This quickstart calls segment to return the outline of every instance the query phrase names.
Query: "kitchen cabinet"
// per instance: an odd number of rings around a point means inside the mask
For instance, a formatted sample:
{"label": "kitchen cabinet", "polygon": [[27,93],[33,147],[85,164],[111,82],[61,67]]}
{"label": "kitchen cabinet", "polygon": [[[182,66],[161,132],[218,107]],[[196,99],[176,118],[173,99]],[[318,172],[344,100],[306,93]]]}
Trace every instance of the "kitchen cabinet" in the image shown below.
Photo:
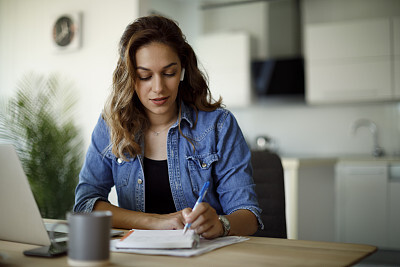
{"label": "kitchen cabinet", "polygon": [[287,232],[287,239],[298,239],[298,209],[297,205],[298,197],[298,174],[299,160],[294,158],[282,158],[282,164],[284,171],[285,200],[285,204]]}
{"label": "kitchen cabinet", "polygon": [[285,191],[286,211],[287,231],[289,239],[295,239],[321,241],[334,241],[334,167],[336,162],[336,158],[291,158],[283,157],[282,162],[285,178]]}
{"label": "kitchen cabinet", "polygon": [[394,46],[393,44],[394,56],[394,84],[395,90],[394,88],[396,98],[400,100],[400,17],[397,17],[393,19],[393,40]]}
{"label": "kitchen cabinet", "polygon": [[391,164],[389,168],[389,178],[388,182],[389,186],[388,191],[389,189],[388,203],[388,216],[389,220],[388,227],[388,247],[400,249],[400,205],[399,207],[400,199],[400,163],[395,164]]}
{"label": "kitchen cabinet", "polygon": [[[392,100],[400,97],[400,89],[393,89],[400,76],[394,73],[399,71],[399,56],[393,57],[394,53],[398,53],[399,18],[376,18],[374,19],[358,20],[324,23],[308,24],[305,28],[305,43],[306,77],[307,83],[306,98],[309,103],[336,103]],[[396,47],[396,52],[392,48]]]}
{"label": "kitchen cabinet", "polygon": [[209,85],[213,98],[217,100],[222,97],[225,105],[229,108],[236,107],[245,107],[250,105],[252,97],[251,84],[250,59],[250,36],[246,33],[238,32],[232,33],[223,33],[204,35],[198,38],[196,43],[197,49],[196,53],[199,60],[200,64],[208,75],[209,81]]}
{"label": "kitchen cabinet", "polygon": [[336,158],[303,158],[299,160],[298,177],[298,198],[297,202],[298,212],[298,239],[304,240],[323,241],[334,241],[335,237],[335,217],[334,219],[335,209],[334,202],[335,196],[334,191],[335,173],[334,173]]}
{"label": "kitchen cabinet", "polygon": [[[399,200],[400,189],[397,180],[392,178],[393,175],[398,175],[400,182],[400,162],[381,160],[362,160],[358,161],[340,160],[336,166],[335,184],[336,190],[336,241],[340,242],[359,243],[375,245],[381,248],[400,248],[399,230],[398,230],[400,211],[397,204]],[[392,164],[399,167],[394,171]]]}

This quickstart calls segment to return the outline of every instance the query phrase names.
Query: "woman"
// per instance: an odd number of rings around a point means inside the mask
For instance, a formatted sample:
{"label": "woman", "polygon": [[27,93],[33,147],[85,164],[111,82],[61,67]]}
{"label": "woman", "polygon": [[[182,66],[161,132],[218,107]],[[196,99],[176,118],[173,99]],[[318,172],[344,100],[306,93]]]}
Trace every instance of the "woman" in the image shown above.
{"label": "woman", "polygon": [[[213,102],[205,79],[198,68],[195,53],[186,40],[177,24],[171,20],[160,16],[141,17],[127,27],[120,41],[120,58],[114,72],[112,92],[94,130],[76,191],[75,212],[90,212],[94,210],[109,210],[113,212],[113,226],[118,228],[157,229],[182,229],[186,223],[191,223],[191,228],[206,238],[212,238],[228,235],[252,235],[262,224],[258,204],[251,175],[250,153],[240,129],[232,114],[221,107],[221,100]],[[210,180],[210,186],[203,202],[192,210],[203,184]],[[119,207],[114,206],[108,202],[108,193],[115,184],[118,197]]]}

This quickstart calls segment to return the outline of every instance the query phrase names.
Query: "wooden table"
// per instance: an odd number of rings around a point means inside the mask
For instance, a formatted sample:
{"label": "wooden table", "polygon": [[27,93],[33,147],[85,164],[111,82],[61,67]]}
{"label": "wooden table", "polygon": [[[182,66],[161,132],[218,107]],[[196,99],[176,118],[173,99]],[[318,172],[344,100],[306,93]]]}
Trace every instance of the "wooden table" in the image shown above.
{"label": "wooden table", "polygon": [[[257,237],[250,237],[250,240],[218,249],[199,256],[186,258],[167,256],[154,256],[124,253],[111,253],[110,266],[179,266],[190,267],[199,266],[203,267],[220,266],[243,266],[247,267],[252,266],[349,266],[354,264],[376,251],[376,247],[368,245],[338,243],[280,239]],[[0,266],[38,266],[42,267],[49,266],[68,266],[66,256],[51,259],[23,256],[22,251],[36,247],[37,246],[5,241],[0,241],[0,255],[6,255],[6,259],[0,259]]]}

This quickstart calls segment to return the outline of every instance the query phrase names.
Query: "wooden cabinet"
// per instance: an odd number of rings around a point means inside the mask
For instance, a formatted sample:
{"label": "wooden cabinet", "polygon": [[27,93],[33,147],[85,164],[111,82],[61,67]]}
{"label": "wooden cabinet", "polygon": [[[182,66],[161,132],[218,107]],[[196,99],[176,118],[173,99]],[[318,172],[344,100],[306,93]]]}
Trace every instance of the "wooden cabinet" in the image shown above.
{"label": "wooden cabinet", "polygon": [[307,90],[307,102],[312,103],[335,103],[392,100],[400,96],[400,89],[394,90],[395,82],[399,83],[399,76],[393,72],[399,72],[399,55],[393,59],[394,48],[399,40],[398,34],[399,20],[388,18],[361,20],[329,23],[310,24],[305,27],[305,49]]}
{"label": "wooden cabinet", "polygon": [[[400,211],[397,204],[399,200],[399,191],[398,184],[392,184],[391,173],[392,168],[390,162],[384,161],[372,161],[339,161],[336,166],[336,175],[335,179],[336,193],[336,241],[340,242],[359,243],[375,245],[381,248],[400,248],[399,230],[398,230]],[[398,174],[400,178],[400,162]]]}

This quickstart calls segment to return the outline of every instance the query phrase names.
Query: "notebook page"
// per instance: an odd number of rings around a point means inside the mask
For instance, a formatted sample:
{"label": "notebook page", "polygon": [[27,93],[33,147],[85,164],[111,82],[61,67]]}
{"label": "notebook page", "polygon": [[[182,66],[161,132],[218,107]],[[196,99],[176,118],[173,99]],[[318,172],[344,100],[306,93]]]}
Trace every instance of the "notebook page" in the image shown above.
{"label": "notebook page", "polygon": [[150,255],[163,255],[183,257],[188,257],[197,256],[219,248],[237,243],[243,242],[250,239],[246,237],[236,236],[225,236],[227,237],[222,237],[210,240],[205,239],[201,237],[199,244],[196,248],[188,249],[129,249],[125,248],[117,249],[115,245],[119,240],[111,240],[110,246],[110,250],[113,252],[132,253]]}
{"label": "notebook page", "polygon": [[116,248],[133,248],[150,249],[148,248],[157,249],[165,249],[188,248],[192,248],[196,246],[200,237],[193,230],[189,230],[184,234],[182,230],[142,230],[132,229],[129,233],[116,243]]}

